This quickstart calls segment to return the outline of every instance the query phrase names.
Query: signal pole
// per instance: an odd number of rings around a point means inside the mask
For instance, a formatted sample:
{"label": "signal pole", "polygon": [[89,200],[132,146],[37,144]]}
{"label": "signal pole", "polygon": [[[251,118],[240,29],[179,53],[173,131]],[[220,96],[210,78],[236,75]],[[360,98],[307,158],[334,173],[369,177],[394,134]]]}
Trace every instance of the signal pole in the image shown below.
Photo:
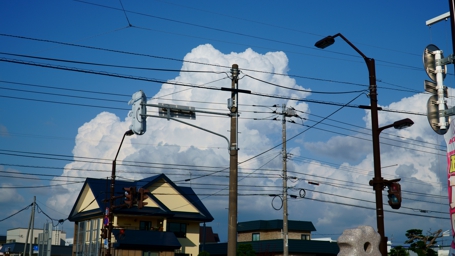
{"label": "signal pole", "polygon": [[233,64],[231,70],[232,79],[231,88],[231,97],[229,106],[231,114],[230,137],[230,147],[229,151],[230,157],[229,191],[228,226],[228,235],[227,256],[236,256],[237,242],[237,220],[238,186],[238,147],[237,140],[238,118],[238,80],[239,70],[237,64]]}
{"label": "signal pole", "polygon": [[288,256],[289,252],[288,241],[288,222],[287,201],[287,162],[286,139],[286,117],[287,113],[286,110],[286,106],[284,103],[282,106],[282,148],[283,170],[283,256]]}
{"label": "signal pole", "polygon": [[127,130],[124,134],[115,157],[112,163],[111,184],[111,191],[109,201],[109,222],[107,235],[108,243],[108,247],[106,251],[106,256],[111,256],[111,237],[113,226],[113,222],[114,214],[113,216],[115,194],[114,196],[115,190],[115,184],[116,164],[116,160],[124,140],[125,136],[130,136],[134,134],[132,130]]}

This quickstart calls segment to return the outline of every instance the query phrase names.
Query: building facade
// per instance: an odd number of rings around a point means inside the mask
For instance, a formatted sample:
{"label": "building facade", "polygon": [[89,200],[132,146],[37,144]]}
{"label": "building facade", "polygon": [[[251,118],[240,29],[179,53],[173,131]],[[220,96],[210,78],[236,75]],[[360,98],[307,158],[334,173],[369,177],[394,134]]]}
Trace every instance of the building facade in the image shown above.
{"label": "building facade", "polygon": [[[82,188],[68,219],[74,223],[73,255],[82,256],[90,256],[105,255],[107,246],[107,239],[101,238],[103,228],[108,224],[108,211],[113,210],[113,226],[111,240],[111,255],[122,256],[168,256],[179,255],[196,256],[199,252],[199,227],[201,222],[210,222],[214,219],[191,188],[178,186],[171,181],[166,175],[162,174],[133,182],[121,181],[116,181],[115,188],[115,194],[116,200],[113,207],[109,208],[108,200],[109,196],[108,189],[110,182],[104,179],[87,179]],[[125,192],[123,188],[133,188],[137,191],[144,188],[146,196],[143,207],[139,209],[136,201],[130,209],[126,207],[123,196]]]}
{"label": "building facade", "polygon": [[[32,236],[33,238],[33,242],[34,244],[38,244],[38,237],[45,231],[42,229],[38,229],[34,228],[33,230],[33,234],[26,228],[16,228],[7,230],[6,243],[15,243],[13,242],[21,243],[25,243],[26,241],[27,236],[27,232],[29,232],[29,236]],[[60,245],[64,244],[64,240],[66,239],[66,234],[64,231],[60,230],[53,230],[52,233],[52,245]],[[28,242],[30,241],[30,237],[29,237]]]}
{"label": "building facade", "polygon": [[[38,253],[50,250],[50,256],[71,256],[71,247],[65,246],[66,234],[63,230],[52,229],[51,223],[48,223],[52,230],[46,229],[48,230],[34,228],[32,234],[32,231],[25,228],[18,228],[8,229],[5,243],[0,248],[0,255],[18,256],[23,255],[25,250],[27,256],[30,252],[34,255],[38,255]],[[30,246],[30,236],[33,242]],[[29,237],[27,238],[27,232]]]}
{"label": "building facade", "polygon": [[[239,222],[237,228],[237,238],[238,245],[243,244],[251,244],[257,256],[265,255],[270,256],[283,256],[283,220],[276,220],[260,220],[244,222]],[[316,231],[312,222],[304,221],[298,221],[288,220],[288,250],[290,256],[337,256],[339,249],[337,242],[311,240],[311,232]],[[227,255],[227,243],[218,243],[216,244],[206,244],[204,248],[212,256],[223,256]]]}
{"label": "building facade", "polygon": [[[283,222],[282,220],[271,220],[267,221],[261,220],[256,221],[240,222],[237,229],[238,235],[238,242],[259,241],[264,240],[268,240],[283,239],[283,234],[282,230]],[[311,240],[311,232],[316,230],[312,222],[304,221],[294,221],[290,220],[288,223],[288,238],[294,240]]]}

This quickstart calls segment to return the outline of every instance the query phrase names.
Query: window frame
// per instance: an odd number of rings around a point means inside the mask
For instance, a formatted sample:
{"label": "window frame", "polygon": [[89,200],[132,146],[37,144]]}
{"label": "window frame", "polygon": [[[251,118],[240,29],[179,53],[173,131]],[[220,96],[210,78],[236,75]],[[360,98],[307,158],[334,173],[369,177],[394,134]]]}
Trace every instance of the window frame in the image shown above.
{"label": "window frame", "polygon": [[140,221],[139,224],[139,230],[152,230],[152,221]]}
{"label": "window frame", "polygon": [[[177,238],[186,238],[188,224],[187,223],[173,222],[167,222],[167,227],[166,231],[173,232]],[[178,228],[177,226],[178,224]]]}

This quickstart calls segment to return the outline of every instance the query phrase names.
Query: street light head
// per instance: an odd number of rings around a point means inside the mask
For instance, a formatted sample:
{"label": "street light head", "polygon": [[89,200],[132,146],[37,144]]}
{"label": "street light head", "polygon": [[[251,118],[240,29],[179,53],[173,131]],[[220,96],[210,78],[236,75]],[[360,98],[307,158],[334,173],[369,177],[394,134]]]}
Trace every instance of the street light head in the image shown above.
{"label": "street light head", "polygon": [[328,36],[316,42],[315,45],[318,48],[323,49],[331,45],[335,42],[335,40],[333,36]]}
{"label": "street light head", "polygon": [[407,118],[405,119],[404,119],[397,121],[393,123],[393,127],[396,129],[402,129],[412,126],[414,123],[411,119]]}
{"label": "street light head", "polygon": [[125,136],[130,136],[134,134],[135,133],[131,130],[129,130],[125,132]]}

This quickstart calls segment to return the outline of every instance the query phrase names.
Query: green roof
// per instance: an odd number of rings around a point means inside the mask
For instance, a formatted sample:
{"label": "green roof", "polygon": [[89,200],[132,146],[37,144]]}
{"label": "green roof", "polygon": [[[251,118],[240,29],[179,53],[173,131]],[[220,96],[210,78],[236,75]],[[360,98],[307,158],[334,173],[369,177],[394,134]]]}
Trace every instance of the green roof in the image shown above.
{"label": "green roof", "polygon": [[[279,230],[283,229],[283,221],[279,219],[274,220],[260,220],[243,222],[239,222],[237,226],[237,231],[240,232],[262,231]],[[308,221],[298,221],[288,220],[288,230],[291,231],[316,231],[316,230],[312,222]]]}

